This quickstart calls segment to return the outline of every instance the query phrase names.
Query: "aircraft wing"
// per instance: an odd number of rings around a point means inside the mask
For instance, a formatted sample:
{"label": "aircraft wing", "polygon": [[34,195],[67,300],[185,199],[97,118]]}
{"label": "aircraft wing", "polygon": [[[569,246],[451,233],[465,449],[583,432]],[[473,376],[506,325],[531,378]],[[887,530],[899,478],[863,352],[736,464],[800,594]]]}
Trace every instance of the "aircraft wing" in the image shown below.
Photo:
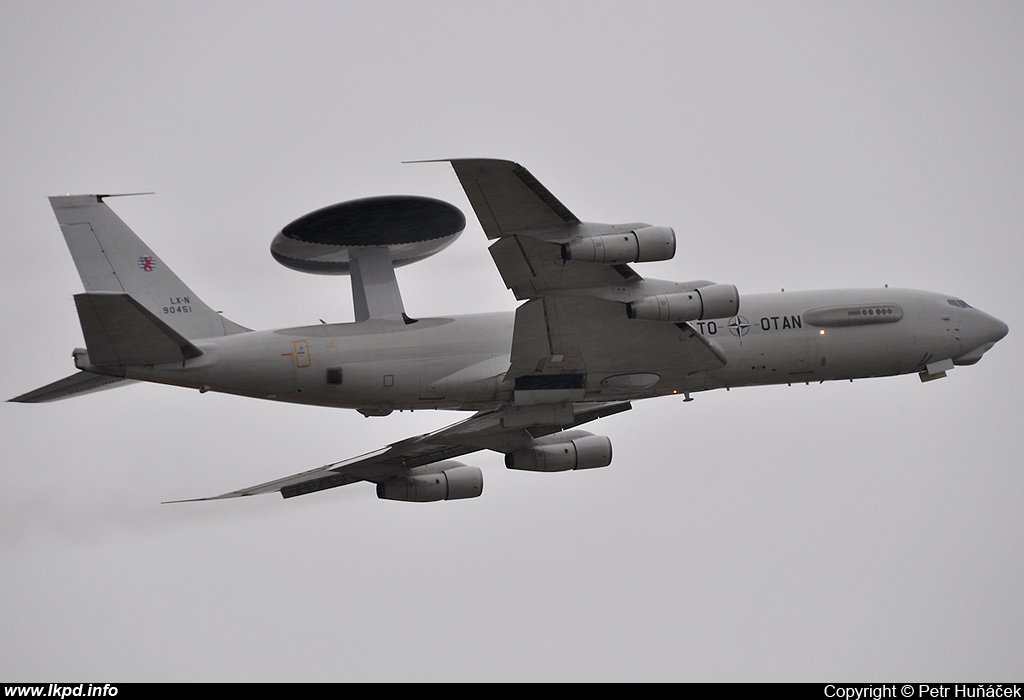
{"label": "aircraft wing", "polygon": [[488,159],[456,159],[450,161],[487,237],[496,240],[488,249],[506,285],[518,299],[527,301],[517,309],[508,379],[515,379],[518,392],[531,394],[540,403],[582,399],[584,385],[593,385],[595,380],[646,365],[655,373],[664,362],[655,349],[677,346],[676,367],[681,361],[695,371],[714,369],[726,363],[720,348],[689,324],[636,322],[627,318],[625,303],[653,294],[695,289],[711,282],[669,283],[644,279],[625,263],[611,264],[564,258],[563,243],[612,234],[623,234],[649,225],[641,223],[615,225],[584,223],[522,166],[511,161]]}
{"label": "aircraft wing", "polygon": [[578,218],[521,165],[510,161],[490,159],[457,159],[450,161],[488,238],[495,239],[518,233],[581,223]]}
{"label": "aircraft wing", "polygon": [[489,250],[506,285],[521,300],[569,290],[604,287],[643,279],[627,265],[607,265],[592,263],[567,264],[562,260],[560,243],[552,241],[583,235],[592,235],[593,225],[584,224],[573,214],[524,167],[511,161],[488,159],[458,159],[450,161],[488,239],[499,239]]}
{"label": "aircraft wing", "polygon": [[629,402],[576,404],[572,421],[564,425],[535,425],[527,427],[509,427],[504,409],[477,413],[469,418],[437,431],[399,441],[379,450],[351,459],[329,464],[290,476],[212,497],[171,501],[167,503],[215,500],[280,492],[285,499],[363,481],[381,483],[405,477],[413,468],[436,464],[457,457],[486,449],[506,453],[527,445],[535,439],[630,409]]}

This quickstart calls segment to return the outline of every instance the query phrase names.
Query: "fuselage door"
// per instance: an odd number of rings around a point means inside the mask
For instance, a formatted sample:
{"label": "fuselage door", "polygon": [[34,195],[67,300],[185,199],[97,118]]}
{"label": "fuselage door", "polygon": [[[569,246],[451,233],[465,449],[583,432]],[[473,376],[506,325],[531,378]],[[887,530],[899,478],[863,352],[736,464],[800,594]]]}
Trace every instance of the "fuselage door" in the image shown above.
{"label": "fuselage door", "polygon": [[813,374],[816,370],[817,360],[817,337],[806,332],[798,332],[793,339],[789,341],[790,345],[789,361],[787,370],[790,375],[800,376]]}
{"label": "fuselage door", "polygon": [[297,368],[309,367],[311,363],[308,342],[305,340],[293,341],[294,353]]}

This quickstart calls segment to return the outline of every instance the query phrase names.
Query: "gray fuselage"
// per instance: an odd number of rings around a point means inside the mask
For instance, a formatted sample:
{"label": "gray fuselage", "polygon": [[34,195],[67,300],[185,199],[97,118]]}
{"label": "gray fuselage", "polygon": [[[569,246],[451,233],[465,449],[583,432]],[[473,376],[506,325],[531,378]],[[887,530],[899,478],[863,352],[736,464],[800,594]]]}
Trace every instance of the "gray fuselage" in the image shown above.
{"label": "gray fuselage", "polygon": [[[602,312],[575,319],[577,333],[586,348],[586,401],[615,401],[720,388],[884,376],[923,371],[939,363],[972,364],[1007,332],[1005,323],[952,297],[924,291],[885,288],[743,295],[739,313],[735,317],[692,321],[690,326],[718,347],[728,361],[696,368],[676,349],[693,334],[684,325],[627,319],[620,303],[603,302]],[[377,411],[428,409],[482,410],[512,401],[513,383],[504,379],[510,362],[515,314],[500,313],[420,319],[410,323],[376,320],[251,332],[195,341],[204,354],[181,363],[127,368],[128,378],[281,401]]]}

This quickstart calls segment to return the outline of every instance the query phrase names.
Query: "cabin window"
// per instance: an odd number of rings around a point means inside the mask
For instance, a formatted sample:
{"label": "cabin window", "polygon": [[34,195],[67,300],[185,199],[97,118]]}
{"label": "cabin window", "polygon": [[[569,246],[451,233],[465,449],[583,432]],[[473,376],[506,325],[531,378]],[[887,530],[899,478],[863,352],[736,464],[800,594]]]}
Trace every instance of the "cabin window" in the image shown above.
{"label": "cabin window", "polygon": [[341,385],[343,381],[343,370],[339,367],[334,368],[328,368],[326,371],[326,383],[329,385]]}

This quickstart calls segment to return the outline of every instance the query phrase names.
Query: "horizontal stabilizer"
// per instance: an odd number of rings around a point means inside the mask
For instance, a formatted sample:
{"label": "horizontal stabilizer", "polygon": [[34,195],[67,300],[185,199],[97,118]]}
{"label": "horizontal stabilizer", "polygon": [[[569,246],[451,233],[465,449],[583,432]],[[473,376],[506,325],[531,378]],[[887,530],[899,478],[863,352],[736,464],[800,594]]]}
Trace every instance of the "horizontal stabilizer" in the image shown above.
{"label": "horizontal stabilizer", "polygon": [[121,293],[94,292],[74,295],[91,365],[98,366],[152,365],[180,361],[200,356],[203,352],[129,295]]}
{"label": "horizontal stabilizer", "polygon": [[79,372],[75,374],[9,400],[13,402],[30,403],[44,403],[86,394],[134,383],[134,380],[85,372]]}

